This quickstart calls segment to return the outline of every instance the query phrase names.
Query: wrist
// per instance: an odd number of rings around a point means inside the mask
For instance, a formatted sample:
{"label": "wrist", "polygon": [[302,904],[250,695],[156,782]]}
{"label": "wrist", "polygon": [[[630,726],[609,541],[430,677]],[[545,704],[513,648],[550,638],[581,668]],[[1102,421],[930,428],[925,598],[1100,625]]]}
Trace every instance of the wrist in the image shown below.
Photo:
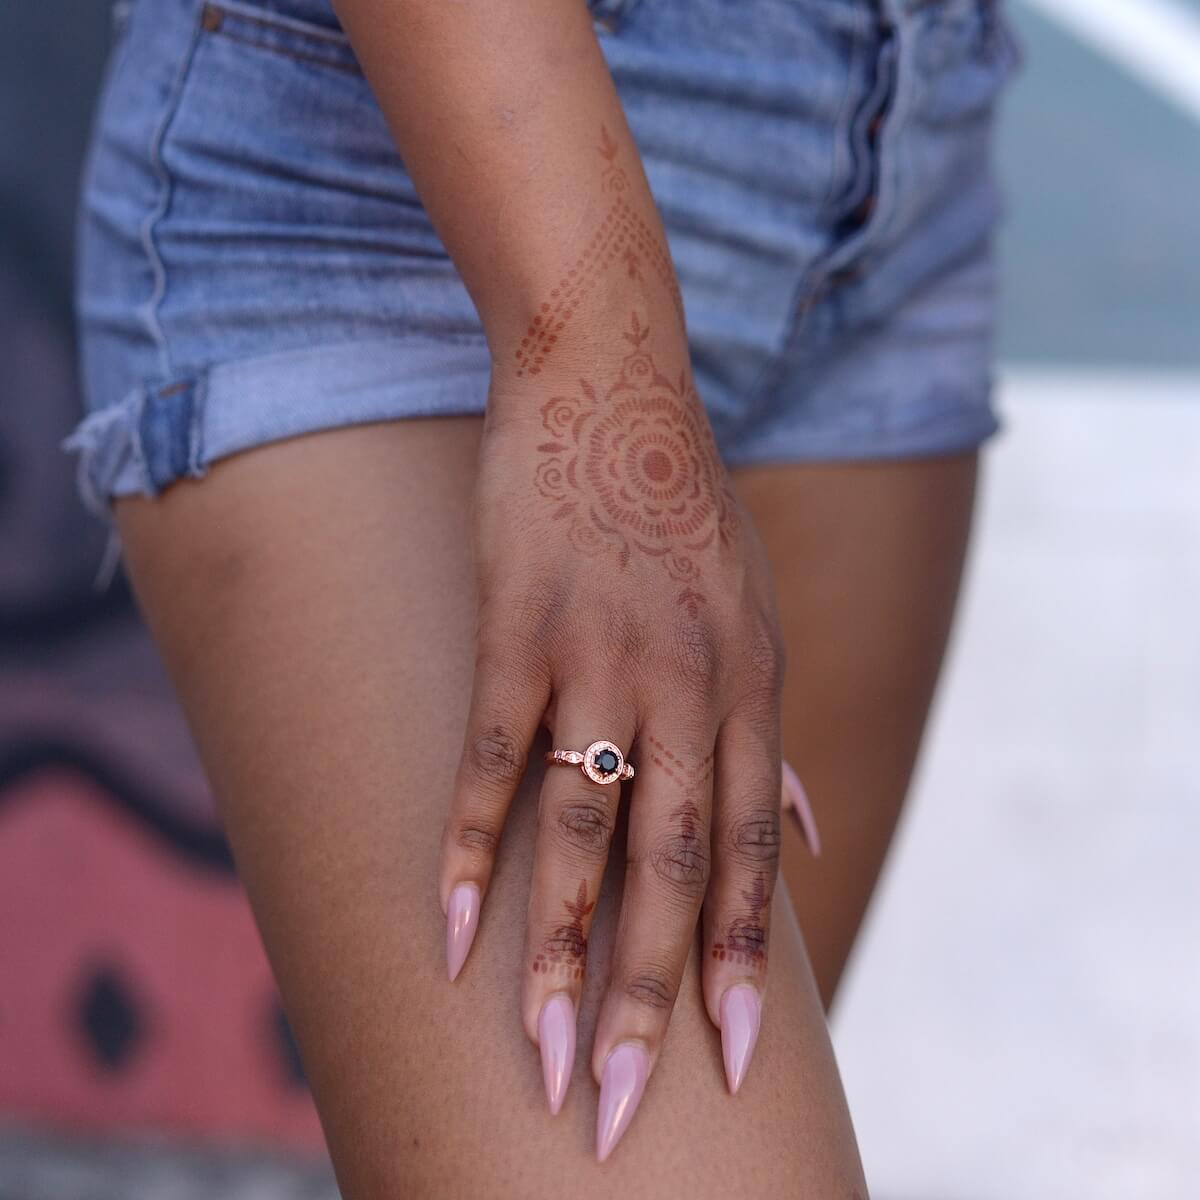
{"label": "wrist", "polygon": [[652,360],[656,371],[675,381],[689,370],[687,338],[681,303],[657,285],[648,288],[636,281],[627,281],[633,285],[616,288],[596,287],[581,294],[553,290],[517,329],[491,330],[493,404],[507,396],[518,397],[526,404],[531,397],[586,379],[595,390],[606,391],[627,360],[637,359],[645,370],[645,360]]}
{"label": "wrist", "polygon": [[493,358],[494,372],[502,378],[528,383],[585,365],[621,359],[630,351],[625,336],[634,317],[647,332],[648,349],[686,348],[686,334],[681,296],[656,213],[647,221],[621,194],[586,244],[567,265],[550,274],[532,272],[480,310]]}

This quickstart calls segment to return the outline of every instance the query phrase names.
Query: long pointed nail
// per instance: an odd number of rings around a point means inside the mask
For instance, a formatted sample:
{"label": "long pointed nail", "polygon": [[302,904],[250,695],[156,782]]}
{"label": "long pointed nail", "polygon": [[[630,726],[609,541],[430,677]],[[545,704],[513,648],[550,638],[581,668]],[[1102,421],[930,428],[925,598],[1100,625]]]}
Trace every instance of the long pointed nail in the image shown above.
{"label": "long pointed nail", "polygon": [[646,1050],[637,1044],[627,1043],[618,1046],[609,1056],[603,1070],[596,1128],[596,1153],[599,1162],[604,1163],[628,1127],[640,1102],[648,1076],[649,1058]]}
{"label": "long pointed nail", "polygon": [[720,1002],[721,1034],[724,1064],[729,1090],[735,1095],[744,1079],[757,1041],[761,1020],[761,1002],[756,988],[749,985],[735,985],[726,990]]}
{"label": "long pointed nail", "polygon": [[821,855],[821,843],[819,833],[813,812],[805,788],[791,766],[783,760],[782,773],[783,807],[792,809],[799,823],[802,833],[814,858]]}
{"label": "long pointed nail", "polygon": [[456,886],[450,894],[447,911],[446,954],[449,980],[454,981],[460,972],[474,940],[479,918],[481,898],[478,886],[469,882]]}
{"label": "long pointed nail", "polygon": [[575,1056],[576,1040],[576,1018],[574,1005],[570,997],[562,992],[545,1001],[538,1018],[538,1035],[545,1090],[551,1114],[555,1115],[560,1111],[570,1079]]}

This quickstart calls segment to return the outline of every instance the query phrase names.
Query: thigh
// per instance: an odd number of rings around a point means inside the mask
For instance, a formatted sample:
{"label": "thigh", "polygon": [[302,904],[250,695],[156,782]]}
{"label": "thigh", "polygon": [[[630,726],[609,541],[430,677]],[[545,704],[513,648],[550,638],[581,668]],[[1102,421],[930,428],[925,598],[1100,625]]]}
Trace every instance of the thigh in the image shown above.
{"label": "thigh", "polygon": [[735,473],[736,486],[767,545],[775,577],[789,664],[784,696],[784,752],[806,786],[821,835],[822,855],[814,860],[786,821],[781,867],[797,910],[824,1004],[831,1004],[880,872],[909,785],[952,620],[969,533],[976,478],[975,452],[902,461],[748,468]]}
{"label": "thigh", "polygon": [[609,878],[593,930],[574,1082],[560,1116],[546,1114],[537,1054],[522,1032],[519,1008],[521,953],[538,779],[532,777],[516,804],[471,960],[455,985],[446,982],[436,884],[437,851],[471,686],[475,602],[470,547],[471,488],[480,433],[477,419],[452,418],[350,428],[275,444],[217,463],[206,479],[175,484],[159,500],[120,500],[117,513],[136,590],[185,705],[295,1029],[345,1197],[562,1196],[565,1177],[572,1196],[855,1196],[866,1192],[815,985],[786,898],[780,903],[763,1028],[753,1070],[736,1099],[723,1088],[718,1037],[703,1010],[697,969],[688,973],[664,1052],[638,1116],[612,1160],[599,1168],[591,1155],[597,1090],[587,1069],[590,1029],[615,930],[615,878]]}

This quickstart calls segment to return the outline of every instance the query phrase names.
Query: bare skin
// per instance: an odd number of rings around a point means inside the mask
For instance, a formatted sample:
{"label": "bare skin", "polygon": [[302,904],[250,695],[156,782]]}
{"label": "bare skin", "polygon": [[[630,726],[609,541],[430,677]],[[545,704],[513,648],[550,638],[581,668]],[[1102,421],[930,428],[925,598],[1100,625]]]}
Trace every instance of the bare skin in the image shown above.
{"label": "bare skin", "polygon": [[[643,758],[630,811],[626,878],[609,988],[595,1026],[589,1070],[603,1088],[595,1150],[602,1161],[622,1138],[659,1059],[699,920],[704,941],[701,966],[705,1007],[726,1043],[729,1088],[737,1091],[753,1053],[767,971],[770,915],[779,851],[781,639],[765,552],[734,496],[693,383],[684,311],[661,220],[585,6],[544,0],[461,6],[419,0],[337,0],[336,6],[427,211],[475,304],[493,359],[472,526],[479,601],[472,697],[443,840],[437,890],[449,930],[447,960],[453,978],[475,942],[477,914],[488,907],[495,855],[540,724],[550,724],[556,748],[580,752],[601,736],[623,752],[653,737],[665,750]],[[590,930],[618,809],[615,779],[557,769],[547,775],[540,801],[524,958],[522,1024],[547,1061],[547,1103],[558,1107],[550,1060],[570,1057]],[[545,1038],[542,1023],[553,1010],[563,1017]]]}
{"label": "bare skin", "polygon": [[[797,925],[786,920],[775,953],[753,1092],[731,1101],[713,1077],[713,1030],[758,1029],[772,914],[789,913],[776,894],[783,642],[766,548],[730,485],[691,379],[684,315],[658,215],[584,8],[549,0],[458,6],[419,0],[337,0],[337,6],[429,214],[476,304],[493,359],[487,418],[344,430],[264,448],[218,465],[203,484],[176,485],[160,502],[119,505],[132,574],[189,714],[296,1028],[345,1195],[560,1195],[564,1169],[581,1179],[571,1194],[610,1194],[623,1178],[636,1194],[861,1196],[866,1189]],[[799,738],[797,763],[827,807],[838,786],[877,817],[864,871],[853,826],[839,833],[827,868],[839,915],[821,952],[826,998],[846,956],[905,786],[940,647],[911,658],[905,632],[893,645],[908,712],[879,768],[848,783]],[[545,1118],[513,1097],[530,1057],[513,1026],[548,1052],[540,1021],[553,1004],[565,1009],[602,1091],[596,1145],[602,1159],[633,1129],[607,1179],[581,1169],[577,1138],[546,1139]],[[639,763],[624,825],[611,781],[535,767],[545,746],[582,748],[602,731]],[[445,985],[423,916],[435,895],[449,921],[451,974],[466,962],[458,989]],[[563,1112],[588,1111],[593,1089],[578,1079]],[[861,694],[834,691],[870,734]],[[802,603],[801,641],[822,627]],[[646,1117],[628,1126],[651,1071]],[[869,655],[853,676],[858,689],[872,687]],[[892,527],[897,544],[915,535],[904,520]]]}
{"label": "bare skin", "polygon": [[952,620],[970,528],[976,477],[975,453],[916,461],[806,466],[765,466],[736,472],[735,484],[767,547],[778,592],[779,610],[790,664],[783,695],[783,750],[805,784],[821,832],[822,853],[814,860],[791,821],[784,824],[781,869],[798,914],[824,1005],[831,1007],[882,866],[907,791]]}
{"label": "bare skin", "polygon": [[[470,550],[471,502],[481,423],[466,419],[354,428],[273,445],[219,463],[202,483],[179,483],[157,501],[122,500],[117,513],[137,591],[187,711],[303,1052],[345,1197],[555,1196],[570,1177],[572,1196],[643,1195],[864,1197],[866,1191],[815,985],[787,902],[776,895],[770,990],[753,1070],[736,1098],[722,1086],[719,1043],[705,1004],[697,944],[680,972],[680,991],[638,1119],[603,1168],[591,1157],[596,1087],[581,1069],[558,1118],[547,1115],[536,1060],[521,1029],[521,995],[529,976],[526,918],[537,825],[538,768],[517,794],[501,841],[476,947],[456,985],[444,979],[436,882],[442,830],[473,684],[476,580]],[[613,969],[624,854],[612,854],[595,910],[585,913],[592,889],[560,925],[591,919],[577,1058],[586,1063]],[[664,738],[645,747],[670,767]],[[686,785],[668,812],[687,805]],[[623,823],[613,843],[627,844]]]}

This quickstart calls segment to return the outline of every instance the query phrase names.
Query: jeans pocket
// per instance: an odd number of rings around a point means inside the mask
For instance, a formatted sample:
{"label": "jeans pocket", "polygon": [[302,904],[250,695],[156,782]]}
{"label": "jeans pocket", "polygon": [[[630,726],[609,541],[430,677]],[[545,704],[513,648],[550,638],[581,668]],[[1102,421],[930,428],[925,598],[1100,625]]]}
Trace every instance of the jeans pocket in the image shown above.
{"label": "jeans pocket", "polygon": [[201,28],[205,34],[239,43],[244,46],[284,56],[297,61],[360,75],[361,69],[347,37],[340,29],[329,27],[235,0],[209,0],[201,10]]}

